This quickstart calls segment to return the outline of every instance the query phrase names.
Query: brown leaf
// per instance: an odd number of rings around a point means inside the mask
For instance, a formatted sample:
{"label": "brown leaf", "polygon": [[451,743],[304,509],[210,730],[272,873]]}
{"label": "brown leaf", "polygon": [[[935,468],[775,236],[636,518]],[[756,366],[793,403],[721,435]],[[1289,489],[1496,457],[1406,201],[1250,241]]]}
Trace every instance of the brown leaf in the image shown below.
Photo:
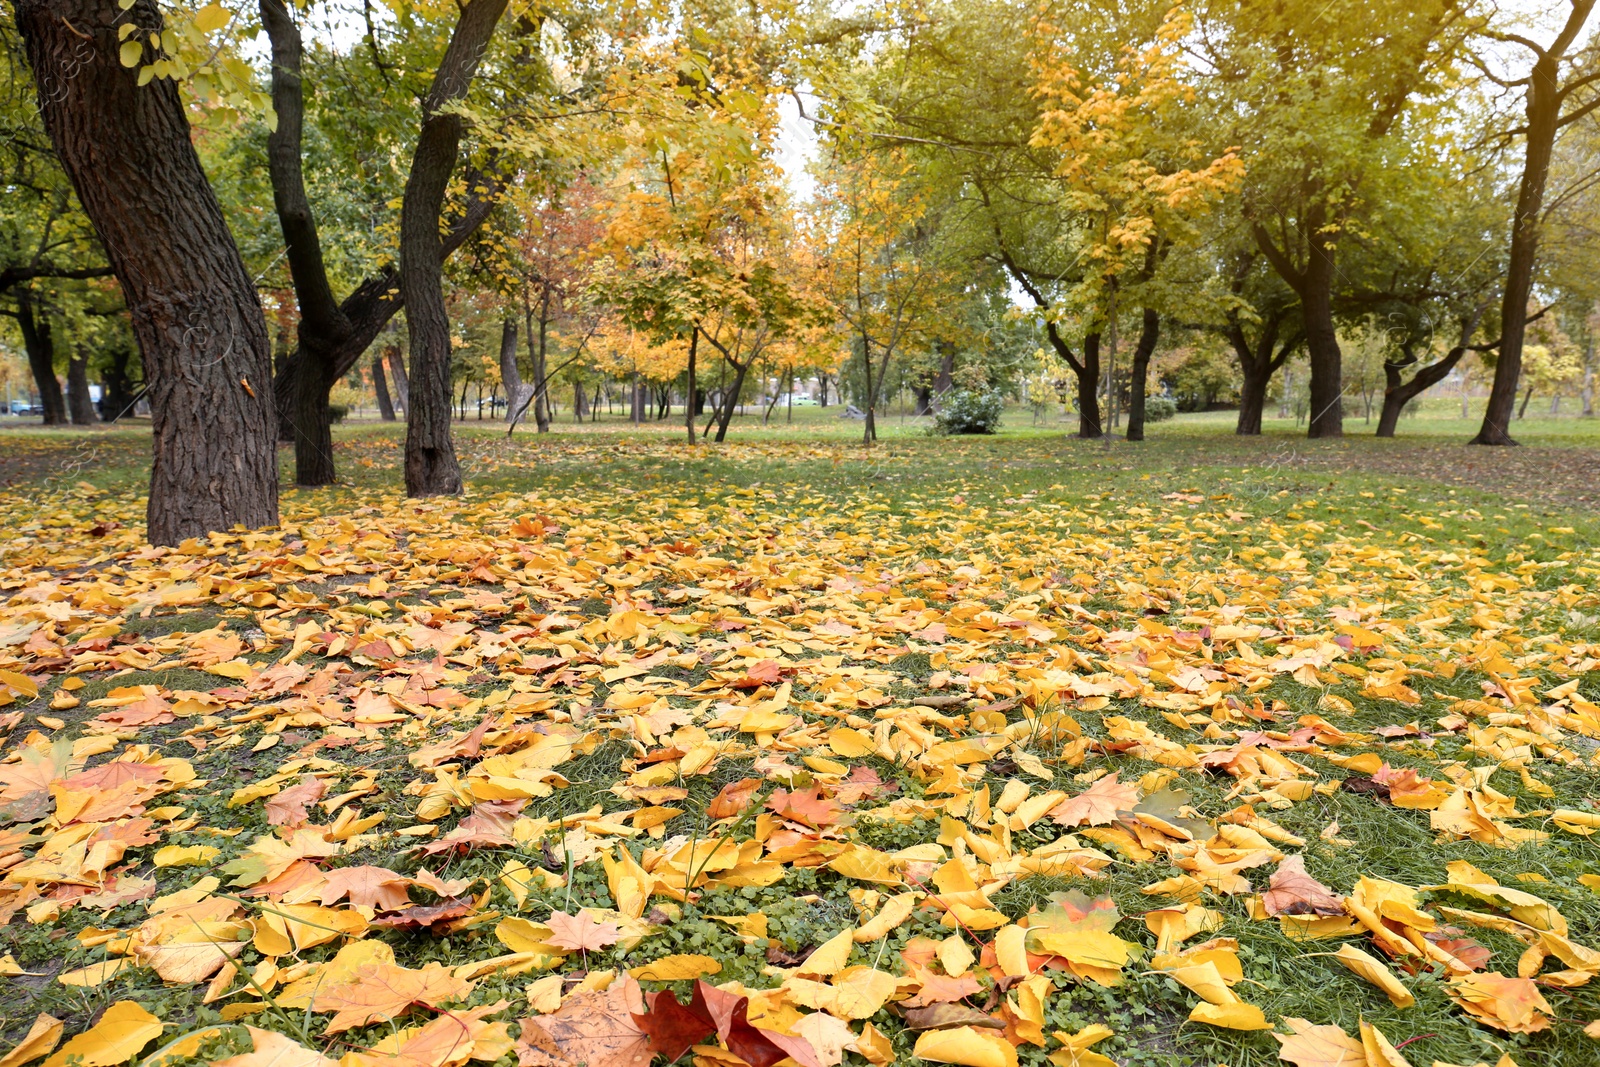
{"label": "brown leaf", "polygon": [[1268,915],[1316,915],[1331,916],[1345,914],[1343,900],[1329,888],[1312,877],[1305,869],[1303,856],[1291,855],[1285,858],[1271,877],[1268,891],[1262,895],[1262,903]]}
{"label": "brown leaf", "polygon": [[363,865],[329,870],[325,876],[326,880],[321,899],[322,905],[329,906],[348,896],[352,905],[386,911],[392,911],[405,907],[409,902],[407,889],[412,879],[383,867]]}
{"label": "brown leaf", "polygon": [[321,799],[327,788],[325,780],[308,776],[298,784],[283,790],[267,800],[265,807],[268,823],[274,826],[300,827],[308,821],[308,806]]}
{"label": "brown leaf", "polygon": [[750,804],[761,783],[759,779],[745,778],[724,786],[708,805],[707,814],[711,819],[716,820],[735,817],[741,814]]}
{"label": "brown leaf", "polygon": [[469,895],[447,899],[437,904],[415,906],[374,920],[372,925],[409,930],[426,930],[437,933],[443,933],[434,928],[446,925],[473,912],[473,900]]}
{"label": "brown leaf", "polygon": [[625,983],[617,982],[604,993],[586,992],[573,994],[554,1014],[524,1020],[516,1051],[520,1067],[646,1067],[654,1054],[649,1037],[635,1021],[630,1009]]}
{"label": "brown leaf", "polygon": [[903,1014],[908,1028],[915,1030],[945,1029],[967,1026],[1004,1030],[1004,1021],[966,1005],[954,1003],[939,1003],[928,1006],[904,1009]]}

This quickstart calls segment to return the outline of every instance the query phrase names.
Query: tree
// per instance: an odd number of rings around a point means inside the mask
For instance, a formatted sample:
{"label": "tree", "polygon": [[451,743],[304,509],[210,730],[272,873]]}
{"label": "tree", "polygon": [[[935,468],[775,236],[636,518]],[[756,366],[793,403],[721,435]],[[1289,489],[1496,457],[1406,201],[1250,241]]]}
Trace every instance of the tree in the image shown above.
{"label": "tree", "polygon": [[1402,5],[1373,5],[1360,0],[1337,0],[1317,5],[1283,4],[1270,0],[1246,0],[1206,5],[1201,41],[1210,76],[1248,169],[1241,206],[1256,246],[1298,299],[1311,375],[1309,437],[1341,436],[1343,381],[1336,320],[1336,289],[1342,279],[1338,259],[1345,240],[1381,201],[1374,184],[1387,172],[1407,166],[1412,140],[1410,122],[1423,98],[1442,92],[1441,80],[1457,51],[1464,24],[1459,0],[1428,0]]}
{"label": "tree", "polygon": [[1086,77],[1060,39],[1060,28],[1046,17],[1035,22],[1034,95],[1045,102],[1029,145],[1049,152],[1052,175],[1062,188],[1061,203],[1080,220],[1072,235],[1079,261],[1085,264],[1078,282],[1067,294],[1067,303],[1097,332],[1109,339],[1105,392],[1112,412],[1104,429],[1108,434],[1116,419],[1116,373],[1119,300],[1141,308],[1140,331],[1132,362],[1128,440],[1143,440],[1145,378],[1159,334],[1158,294],[1152,291],[1162,261],[1191,230],[1188,219],[1237,186],[1244,169],[1233,147],[1211,157],[1179,118],[1179,109],[1193,104],[1197,94],[1184,80],[1184,44],[1194,25],[1182,3],[1169,10],[1147,45],[1127,45],[1107,77]]}
{"label": "tree", "polygon": [[893,149],[863,151],[847,143],[831,148],[813,209],[810,240],[817,262],[818,285],[860,355],[863,379],[864,445],[871,446],[876,440],[876,410],[893,356],[919,331],[927,331],[938,316],[939,296],[949,294],[951,278],[943,271],[935,236],[938,221],[928,214],[927,194],[911,181],[910,162],[903,152]]}
{"label": "tree", "polygon": [[[276,370],[281,434],[295,442],[296,484],[307,486],[330,484],[336,480],[329,412],[329,392],[354,366],[406,300],[397,262],[387,257],[353,286],[342,301],[335,298],[332,275],[304,174],[306,111],[304,44],[297,15],[284,0],[259,0],[261,23],[271,44],[270,83],[276,121],[267,136],[267,160],[274,202],[299,314],[296,347]],[[464,204],[440,244],[441,259],[456,251],[491,212],[495,179],[476,171],[468,179]],[[387,73],[371,70],[354,55],[336,58],[349,73],[376,93]],[[351,148],[358,168],[376,150],[377,124],[366,122],[359,127],[368,142]],[[381,211],[387,189],[376,188],[371,212]],[[324,119],[333,123],[349,122],[349,110]],[[340,103],[349,103],[349,93],[340,93]],[[375,54],[377,41],[367,42]]]}
{"label": "tree", "polygon": [[118,54],[125,46],[118,26],[133,26],[134,62],[158,59],[151,40],[164,26],[154,0],[136,0],[124,13],[96,0],[18,0],[16,17],[37,88],[44,126],[122,286],[150,382],[154,450],[147,532],[152,543],[172,544],[238,525],[261,527],[277,522],[277,480],[269,342],[260,302],[194,148],[178,87],[171,79],[157,76],[141,87],[141,72],[124,65]]}
{"label": "tree", "polygon": [[[1532,292],[1545,193],[1557,132],[1600,107],[1600,96],[1593,91],[1600,72],[1594,69],[1593,49],[1572,53],[1596,0],[1568,0],[1566,19],[1549,44],[1544,46],[1522,35],[1489,29],[1484,32],[1496,42],[1519,45],[1533,53],[1534,63],[1528,76],[1513,80],[1497,78],[1480,62],[1479,69],[1504,87],[1525,87],[1525,123],[1513,133],[1524,137],[1524,160],[1512,222],[1506,278],[1502,299],[1502,334],[1494,379],[1480,430],[1471,443],[1486,445],[1514,445],[1509,429],[1521,371],[1526,330],[1525,311]],[[1589,89],[1588,99],[1577,103],[1582,89]]]}
{"label": "tree", "polygon": [[440,217],[467,123],[460,112],[450,107],[464,98],[508,0],[469,0],[462,13],[422,105],[422,123],[406,185],[400,224],[400,293],[406,305],[411,361],[405,449],[405,487],[409,497],[460,493],[463,484],[450,430],[450,327],[444,299],[442,269],[445,248],[439,232]]}

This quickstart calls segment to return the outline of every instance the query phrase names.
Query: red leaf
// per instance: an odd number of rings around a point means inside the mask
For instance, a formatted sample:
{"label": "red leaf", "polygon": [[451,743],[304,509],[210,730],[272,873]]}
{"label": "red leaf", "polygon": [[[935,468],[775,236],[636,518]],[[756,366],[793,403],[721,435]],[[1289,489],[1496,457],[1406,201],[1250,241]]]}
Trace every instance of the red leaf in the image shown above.
{"label": "red leaf", "polygon": [[681,1005],[671,990],[663,990],[648,995],[649,1012],[645,1014],[633,1014],[634,1022],[649,1036],[651,1050],[665,1058],[668,1063],[676,1062],[691,1046],[700,1043],[717,1029],[711,1020]]}

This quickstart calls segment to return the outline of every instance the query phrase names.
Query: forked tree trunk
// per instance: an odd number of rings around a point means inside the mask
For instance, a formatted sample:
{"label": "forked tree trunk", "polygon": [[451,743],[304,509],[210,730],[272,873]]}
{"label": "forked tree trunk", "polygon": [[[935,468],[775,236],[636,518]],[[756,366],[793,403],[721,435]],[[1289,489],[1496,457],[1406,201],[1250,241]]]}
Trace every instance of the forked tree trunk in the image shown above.
{"label": "forked tree trunk", "polygon": [[463,485],[450,427],[450,326],[442,288],[443,250],[439,233],[440,213],[464,132],[465,118],[445,108],[464,97],[508,0],[470,0],[462,12],[423,105],[423,120],[404,194],[400,232],[400,290],[406,306],[410,338],[412,383],[416,386],[408,411],[405,451],[405,482],[408,496],[425,496],[460,493]]}
{"label": "forked tree trunk", "polygon": [[136,0],[126,12],[108,0],[16,0],[16,18],[34,75],[45,127],[120,282],[150,382],[154,456],[147,513],[149,540],[169,545],[239,525],[253,528],[276,524],[278,483],[269,339],[259,299],[192,144],[191,133],[176,83],[166,78],[138,86],[138,72],[119,62],[119,27],[137,26],[134,41],[162,31],[162,17],[154,0]]}
{"label": "forked tree trunk", "polygon": [[97,419],[94,405],[90,395],[90,386],[87,369],[89,357],[88,353],[79,348],[69,361],[67,397],[72,425],[87,426],[94,425]]}
{"label": "forked tree trunk", "polygon": [[1493,382],[1479,433],[1471,440],[1473,444],[1502,446],[1515,444],[1508,431],[1520,376],[1527,320],[1526,306],[1532,289],[1544,195],[1565,94],[1558,82],[1563,55],[1574,40],[1594,5],[1594,0],[1572,0],[1567,23],[1552,47],[1541,51],[1532,69],[1526,90],[1525,157],[1513,219],[1506,280],[1502,298],[1502,339]]}
{"label": "forked tree trunk", "polygon": [[17,318],[31,372],[43,409],[43,424],[47,426],[65,425],[68,421],[62,391],[54,369],[55,351],[52,326],[47,315],[37,312],[33,294],[26,289],[18,289],[17,294]]}
{"label": "forked tree trunk", "polygon": [[392,400],[388,389],[384,367],[384,359],[382,354],[374,354],[372,361],[372,372],[376,396],[381,418],[384,422],[396,422],[396,415]]}
{"label": "forked tree trunk", "polygon": [[506,420],[509,428],[514,428],[526,413],[527,405],[534,395],[534,387],[523,381],[517,361],[517,325],[514,317],[508,316],[503,321],[499,360],[502,382],[505,386],[507,395],[507,411]]}
{"label": "forked tree trunk", "polygon": [[1147,381],[1149,363],[1159,338],[1160,316],[1154,309],[1147,307],[1143,309],[1141,332],[1131,362],[1131,391],[1126,439],[1130,441],[1144,441],[1144,430]]}
{"label": "forked tree trunk", "polygon": [[724,442],[735,408],[742,393],[742,389],[748,369],[754,360],[753,356],[742,364],[735,363],[735,375],[732,387],[723,397],[720,416],[717,425],[717,430],[714,440],[719,444]]}

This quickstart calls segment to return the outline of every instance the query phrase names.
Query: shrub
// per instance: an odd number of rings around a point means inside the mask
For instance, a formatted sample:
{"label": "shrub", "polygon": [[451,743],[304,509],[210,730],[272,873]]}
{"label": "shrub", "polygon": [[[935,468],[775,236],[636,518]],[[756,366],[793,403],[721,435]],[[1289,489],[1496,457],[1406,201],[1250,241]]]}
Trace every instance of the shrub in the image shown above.
{"label": "shrub", "polygon": [[934,417],[936,432],[943,434],[993,434],[999,426],[1005,400],[999,390],[992,388],[976,389],[952,389],[943,396]]}
{"label": "shrub", "polygon": [[1179,409],[1175,400],[1166,396],[1147,397],[1145,407],[1145,422],[1150,423],[1160,422],[1174,417]]}
{"label": "shrub", "polygon": [[340,423],[346,418],[351,408],[347,405],[341,404],[329,404],[330,423]]}

